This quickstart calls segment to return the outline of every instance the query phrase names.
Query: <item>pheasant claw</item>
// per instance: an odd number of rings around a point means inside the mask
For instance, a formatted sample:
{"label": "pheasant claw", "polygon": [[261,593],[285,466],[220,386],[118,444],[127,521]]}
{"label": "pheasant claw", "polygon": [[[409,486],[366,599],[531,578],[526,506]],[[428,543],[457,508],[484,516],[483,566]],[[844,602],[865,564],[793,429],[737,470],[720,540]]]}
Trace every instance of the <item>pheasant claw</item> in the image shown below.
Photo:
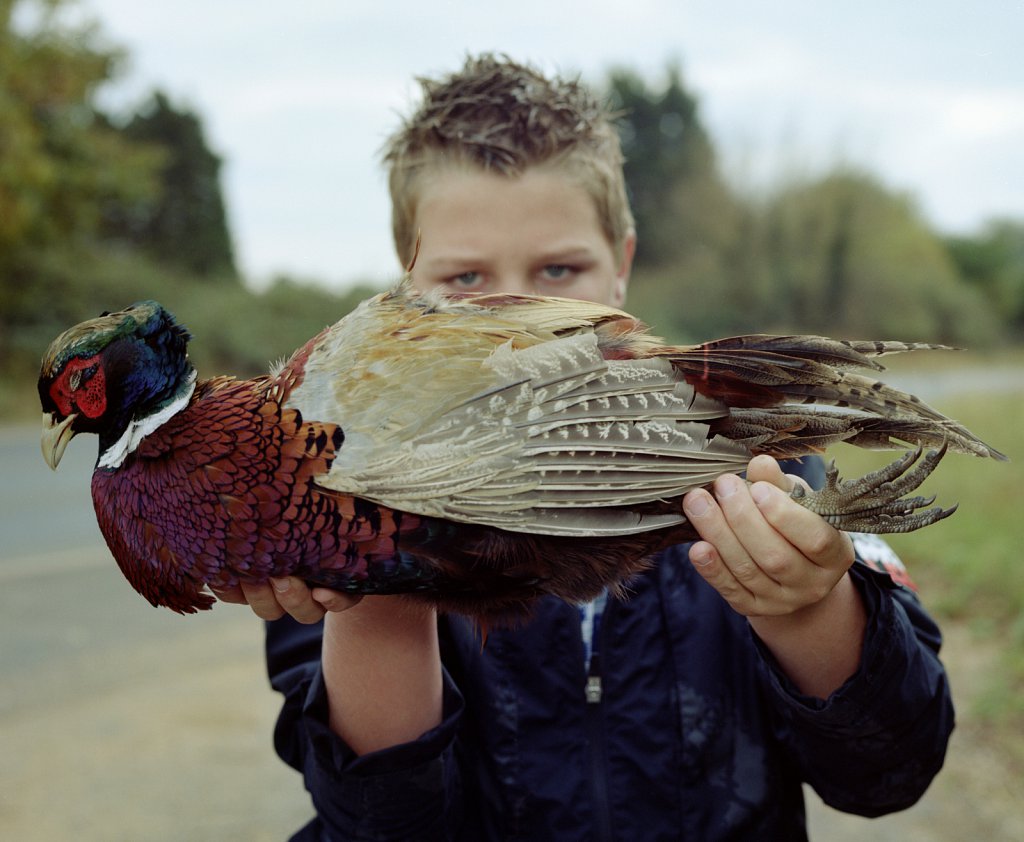
{"label": "pheasant claw", "polygon": [[944,519],[957,510],[955,505],[946,509],[940,507],[928,508],[936,497],[904,496],[918,488],[932,472],[946,453],[946,445],[939,449],[928,451],[923,458],[921,448],[909,451],[891,463],[856,480],[841,480],[833,462],[827,469],[825,486],[818,491],[808,492],[801,486],[795,487],[790,496],[801,505],[819,515],[837,529],[878,534],[910,532]]}

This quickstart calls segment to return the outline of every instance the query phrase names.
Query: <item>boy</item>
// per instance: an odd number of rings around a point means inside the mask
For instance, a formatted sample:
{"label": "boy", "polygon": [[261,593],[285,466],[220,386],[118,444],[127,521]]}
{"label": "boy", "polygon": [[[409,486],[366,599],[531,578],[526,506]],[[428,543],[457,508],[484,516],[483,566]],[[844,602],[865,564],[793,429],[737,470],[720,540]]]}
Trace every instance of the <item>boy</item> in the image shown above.
{"label": "boy", "polygon": [[[953,718],[945,675],[937,659],[939,632],[911,594],[858,562],[851,539],[786,497],[795,480],[767,457],[749,463],[749,486],[731,475],[685,497],[684,510],[704,540],[664,552],[653,569],[632,583],[630,599],[600,601],[582,611],[553,599],[541,600],[533,619],[520,629],[492,631],[484,647],[468,623],[392,596],[355,599],[289,579],[227,595],[272,621],[288,613],[303,626],[286,618],[268,625],[267,652],[272,683],[287,697],[274,739],[281,757],[304,773],[318,816],[295,839],[800,839],[805,838],[801,782],[808,781],[833,806],[871,816],[902,808],[917,800],[941,765]],[[560,295],[623,305],[635,243],[615,129],[594,99],[575,83],[546,79],[529,68],[483,55],[446,80],[424,82],[424,104],[392,139],[387,150],[396,248],[418,289]],[[810,459],[803,472],[821,469]]]}

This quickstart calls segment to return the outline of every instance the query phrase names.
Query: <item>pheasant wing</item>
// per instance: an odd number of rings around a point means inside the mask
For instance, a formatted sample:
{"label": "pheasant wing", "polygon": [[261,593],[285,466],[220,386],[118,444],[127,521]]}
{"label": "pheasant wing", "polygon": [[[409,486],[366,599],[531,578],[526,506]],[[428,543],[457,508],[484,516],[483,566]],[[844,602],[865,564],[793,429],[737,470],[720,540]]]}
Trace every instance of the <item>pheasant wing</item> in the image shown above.
{"label": "pheasant wing", "polygon": [[748,449],[723,438],[710,438],[708,424],[728,412],[720,402],[699,395],[675,376],[670,363],[662,359],[605,360],[594,333],[580,333],[517,350],[508,342],[479,364],[479,391],[437,412],[412,435],[369,452],[360,447],[357,460],[347,461],[344,446],[323,485],[406,511],[517,531],[562,535],[624,534],[651,530],[683,522],[679,510],[656,512],[648,506],[709,482],[722,473],[739,471],[751,455]]}

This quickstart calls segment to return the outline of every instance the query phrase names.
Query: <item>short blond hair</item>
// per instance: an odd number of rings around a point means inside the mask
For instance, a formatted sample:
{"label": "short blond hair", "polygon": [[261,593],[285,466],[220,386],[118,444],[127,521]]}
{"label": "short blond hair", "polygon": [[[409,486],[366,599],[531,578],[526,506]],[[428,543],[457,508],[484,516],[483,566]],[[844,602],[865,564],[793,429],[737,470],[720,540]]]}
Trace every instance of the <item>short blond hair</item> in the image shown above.
{"label": "short blond hair", "polygon": [[490,54],[468,57],[461,70],[439,79],[419,78],[423,102],[384,146],[392,206],[392,231],[397,254],[406,267],[413,261],[416,245],[416,210],[424,176],[447,165],[471,166],[510,177],[521,175],[528,167],[545,164],[563,167],[593,199],[603,231],[619,260],[623,257],[624,244],[634,225],[623,174],[623,156],[612,114],[576,79],[547,78],[536,69]]}

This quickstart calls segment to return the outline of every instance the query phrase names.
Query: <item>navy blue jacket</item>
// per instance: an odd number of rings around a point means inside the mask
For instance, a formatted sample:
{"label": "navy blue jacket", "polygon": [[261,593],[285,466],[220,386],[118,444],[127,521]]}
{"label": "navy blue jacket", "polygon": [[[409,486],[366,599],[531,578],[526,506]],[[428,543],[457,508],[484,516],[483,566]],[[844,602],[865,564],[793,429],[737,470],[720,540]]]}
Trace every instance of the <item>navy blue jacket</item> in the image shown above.
{"label": "navy blue jacket", "polygon": [[321,628],[283,620],[268,624],[267,653],[271,684],[286,697],[274,737],[279,755],[303,774],[318,815],[294,840],[588,840],[806,840],[801,783],[810,783],[827,804],[869,817],[908,807],[920,797],[942,764],[954,717],[945,673],[937,658],[941,634],[910,591],[860,562],[850,571],[870,617],[861,667],[827,702],[800,695],[741,617],[691,568],[685,544],[662,553],[653,569],[633,581],[627,601],[609,599],[599,632],[600,699],[588,701],[579,610],[552,597],[541,601],[532,620],[520,629],[491,631],[484,646],[469,623],[455,616],[440,619],[444,690],[443,722],[414,742],[358,757],[330,730],[319,659]]}

